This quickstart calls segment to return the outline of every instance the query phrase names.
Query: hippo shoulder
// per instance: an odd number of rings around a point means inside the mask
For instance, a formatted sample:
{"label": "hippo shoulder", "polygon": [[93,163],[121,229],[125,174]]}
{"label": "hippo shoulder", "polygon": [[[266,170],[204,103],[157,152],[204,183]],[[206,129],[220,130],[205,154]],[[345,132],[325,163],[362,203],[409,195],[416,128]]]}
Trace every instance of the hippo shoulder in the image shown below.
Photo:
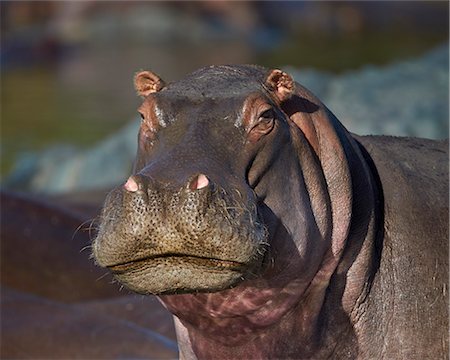
{"label": "hippo shoulder", "polygon": [[[369,313],[378,313],[377,321],[368,321],[368,326],[373,328],[373,333],[383,334],[384,347],[383,352],[387,358],[420,358],[420,354],[413,353],[413,349],[427,349],[430,353],[445,354],[444,337],[448,322],[446,306],[448,298],[447,286],[448,280],[448,271],[438,269],[448,269],[448,140],[435,140],[378,136],[355,137],[366,151],[366,155],[379,176],[384,198],[384,233],[383,242],[380,246],[381,256],[380,266],[374,280],[371,296],[368,302]],[[419,339],[416,335],[419,331],[424,335]],[[399,342],[405,346],[398,347]]]}
{"label": "hippo shoulder", "polygon": [[445,178],[448,174],[448,154],[449,140],[434,140],[421,138],[407,137],[381,136],[354,136],[364,147],[368,151],[379,171],[381,176],[388,176],[384,170],[395,169],[394,176],[399,175],[408,175],[410,180],[414,182],[418,180],[421,184],[425,181],[437,181],[441,183],[441,188],[446,188]]}
{"label": "hippo shoulder", "polygon": [[422,231],[426,234],[436,233],[429,231],[431,225],[435,231],[437,223],[443,225],[448,223],[448,177],[449,173],[448,154],[448,140],[435,140],[415,138],[382,136],[355,137],[363,146],[369,155],[379,177],[384,194],[386,226],[389,230],[389,225],[400,226],[404,229],[400,233],[408,233],[408,230]]}

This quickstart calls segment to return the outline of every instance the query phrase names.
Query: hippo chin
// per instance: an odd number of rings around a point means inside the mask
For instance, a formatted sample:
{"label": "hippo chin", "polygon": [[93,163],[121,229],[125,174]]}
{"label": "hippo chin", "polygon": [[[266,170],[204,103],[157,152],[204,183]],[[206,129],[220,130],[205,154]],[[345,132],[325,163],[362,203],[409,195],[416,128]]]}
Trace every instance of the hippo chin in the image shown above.
{"label": "hippo chin", "polygon": [[361,137],[350,134],[321,102],[284,72],[245,65],[231,66],[213,66],[198,70],[180,81],[166,84],[153,72],[143,71],[135,76],[135,88],[144,101],[139,110],[142,118],[133,173],[125,184],[113,190],[107,197],[93,251],[97,264],[110,270],[119,281],[138,293],[157,295],[174,317],[181,359],[355,359],[415,359],[447,357],[448,353],[448,247],[448,141],[384,137]]}

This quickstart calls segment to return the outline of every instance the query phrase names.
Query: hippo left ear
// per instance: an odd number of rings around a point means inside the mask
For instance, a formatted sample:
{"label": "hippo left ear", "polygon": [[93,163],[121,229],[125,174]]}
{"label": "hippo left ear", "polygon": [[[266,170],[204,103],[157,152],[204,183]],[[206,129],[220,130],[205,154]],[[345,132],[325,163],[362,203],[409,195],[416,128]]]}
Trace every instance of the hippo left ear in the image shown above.
{"label": "hippo left ear", "polygon": [[295,83],[290,75],[278,69],[275,69],[270,71],[267,77],[265,82],[265,86],[275,95],[277,99],[281,102],[285,101],[290,98],[295,91]]}
{"label": "hippo left ear", "polygon": [[136,74],[134,78],[134,82],[135,88],[137,92],[141,97],[145,97],[152,93],[159,91],[165,87],[165,83],[159,76],[152,72],[148,71],[141,71]]}

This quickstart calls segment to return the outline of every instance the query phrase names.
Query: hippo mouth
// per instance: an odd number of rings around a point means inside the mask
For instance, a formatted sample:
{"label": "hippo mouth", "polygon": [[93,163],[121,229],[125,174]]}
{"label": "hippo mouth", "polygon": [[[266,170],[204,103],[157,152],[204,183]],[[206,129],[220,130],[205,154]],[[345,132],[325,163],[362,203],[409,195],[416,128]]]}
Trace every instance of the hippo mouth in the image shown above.
{"label": "hippo mouth", "polygon": [[256,257],[247,263],[210,257],[205,257],[189,254],[165,253],[163,254],[146,256],[131,260],[103,266],[110,270],[116,279],[135,292],[143,294],[173,294],[199,292],[213,292],[233,287],[249,276],[258,273],[262,262],[262,258]]}
{"label": "hippo mouth", "polygon": [[152,255],[121,263],[105,266],[115,275],[119,275],[131,271],[135,271],[147,266],[152,262],[158,262],[163,260],[165,264],[170,266],[171,263],[178,265],[182,263],[213,270],[224,270],[241,272],[245,271],[246,264],[236,261],[219,259],[199,256],[186,254],[168,253],[166,254],[156,255]]}

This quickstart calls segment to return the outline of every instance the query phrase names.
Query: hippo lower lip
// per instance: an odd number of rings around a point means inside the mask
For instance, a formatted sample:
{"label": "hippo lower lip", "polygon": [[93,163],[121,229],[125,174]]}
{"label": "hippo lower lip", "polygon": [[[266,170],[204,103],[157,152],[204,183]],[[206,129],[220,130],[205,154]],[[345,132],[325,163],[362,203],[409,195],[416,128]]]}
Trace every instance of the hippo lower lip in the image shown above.
{"label": "hippo lower lip", "polygon": [[217,270],[241,271],[245,268],[245,264],[239,262],[228,260],[216,259],[184,254],[173,254],[154,255],[122,263],[107,266],[108,269],[117,275],[126,272],[136,270],[142,267],[147,266],[153,261],[157,259],[163,259],[167,262],[173,261],[179,263],[183,261],[189,264]]}

